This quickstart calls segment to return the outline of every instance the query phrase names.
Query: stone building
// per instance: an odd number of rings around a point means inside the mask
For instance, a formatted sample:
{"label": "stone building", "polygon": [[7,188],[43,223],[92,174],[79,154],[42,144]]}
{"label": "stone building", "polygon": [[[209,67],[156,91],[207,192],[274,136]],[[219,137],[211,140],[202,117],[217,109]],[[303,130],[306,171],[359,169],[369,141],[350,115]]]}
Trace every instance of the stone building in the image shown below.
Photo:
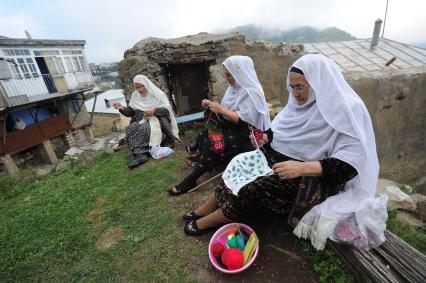
{"label": "stone building", "polygon": [[11,173],[17,171],[19,165],[28,158],[36,157],[40,160],[54,163],[58,161],[58,155],[75,143],[72,131],[84,128],[89,124],[90,119],[83,102],[86,93],[92,90],[94,83],[84,55],[85,40],[63,40],[23,39],[0,37],[0,171],[6,170]]}
{"label": "stone building", "polygon": [[290,64],[305,53],[321,53],[333,59],[342,69],[344,75],[351,85],[363,99],[371,115],[376,135],[376,139],[381,168],[381,176],[416,186],[421,192],[426,193],[426,110],[426,50],[382,38],[377,45],[371,46],[372,39],[367,39],[339,42],[298,45],[294,44],[277,44],[265,41],[246,41],[244,37],[237,33],[216,35],[203,33],[173,39],[145,38],[124,53],[124,58],[119,65],[119,72],[126,97],[133,91],[132,79],[135,74],[145,74],[158,86],[166,92],[173,101],[178,115],[199,111],[200,101],[204,98],[220,100],[227,86],[222,74],[222,61],[230,55],[247,55],[253,58],[256,70],[268,101],[272,108],[277,110],[286,103],[288,94],[284,86],[284,80]]}
{"label": "stone building", "polygon": [[302,45],[275,44],[265,41],[246,41],[244,37],[237,33],[215,35],[204,33],[199,34],[166,40],[155,38],[148,38],[136,43],[134,47],[125,52],[124,59],[119,65],[119,72],[125,94],[128,100],[133,90],[132,79],[136,74],[145,74],[159,87],[171,97],[175,105],[175,110],[178,115],[193,113],[200,109],[201,100],[205,98],[220,100],[225,91],[227,84],[223,76],[222,62],[230,55],[247,55],[253,59],[258,76],[269,101],[275,101],[283,103],[284,84],[283,77],[290,64],[302,54]]}

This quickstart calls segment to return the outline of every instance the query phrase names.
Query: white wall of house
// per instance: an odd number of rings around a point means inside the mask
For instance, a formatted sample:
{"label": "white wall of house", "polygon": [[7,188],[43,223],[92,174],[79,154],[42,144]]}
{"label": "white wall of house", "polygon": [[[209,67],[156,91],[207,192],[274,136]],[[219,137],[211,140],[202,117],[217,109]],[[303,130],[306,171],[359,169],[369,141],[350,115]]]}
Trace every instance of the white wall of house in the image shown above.
{"label": "white wall of house", "polygon": [[[23,95],[34,96],[56,92],[64,92],[75,89],[82,88],[89,84],[93,84],[93,80],[87,62],[83,47],[71,47],[67,46],[49,47],[40,47],[0,46],[0,56],[15,63],[9,63],[12,78],[8,79],[4,79],[0,81],[8,97]],[[42,71],[37,60],[43,60],[47,67],[43,75]]]}

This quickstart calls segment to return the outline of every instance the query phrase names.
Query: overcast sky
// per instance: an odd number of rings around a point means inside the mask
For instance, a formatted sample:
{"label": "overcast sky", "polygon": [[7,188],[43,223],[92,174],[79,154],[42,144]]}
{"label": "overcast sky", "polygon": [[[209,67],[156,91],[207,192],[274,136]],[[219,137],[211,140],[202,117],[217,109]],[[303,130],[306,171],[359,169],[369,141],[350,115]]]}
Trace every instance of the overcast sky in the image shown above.
{"label": "overcast sky", "polygon": [[[251,24],[284,29],[300,26],[311,26],[319,28],[337,27],[346,31],[358,38],[371,37],[375,19],[380,18],[384,19],[386,0],[256,0],[186,0],[176,1],[170,0],[50,0],[0,0],[0,36],[25,38],[24,30],[28,30],[34,38],[61,39],[83,39],[87,41],[86,54],[89,62],[103,63],[121,60],[126,49],[130,48],[138,41],[148,36],[168,38],[203,32],[212,32],[232,28],[240,25]],[[389,0],[389,5],[385,33],[385,37],[405,43],[426,43],[426,0]]]}

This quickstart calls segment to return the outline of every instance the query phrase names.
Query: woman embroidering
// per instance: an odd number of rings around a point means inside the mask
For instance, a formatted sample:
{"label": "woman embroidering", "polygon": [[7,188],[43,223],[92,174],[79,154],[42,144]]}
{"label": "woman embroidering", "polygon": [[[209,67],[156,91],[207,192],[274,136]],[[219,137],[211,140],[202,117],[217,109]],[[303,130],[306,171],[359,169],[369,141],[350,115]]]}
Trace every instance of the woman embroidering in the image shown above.
{"label": "woman embroidering", "polygon": [[[384,241],[384,230],[387,217],[386,208],[386,197],[375,198],[376,186],[379,170],[374,133],[370,117],[364,104],[360,98],[344,79],[337,65],[325,56],[310,54],[302,57],[296,61],[290,69],[287,78],[287,85],[290,95],[286,106],[273,121],[271,128],[258,143],[267,157],[262,163],[262,154],[257,151],[235,157],[228,166],[223,177],[224,181],[217,187],[215,192],[204,204],[194,211],[183,216],[188,222],[184,229],[187,234],[200,235],[212,228],[226,223],[240,221],[265,211],[270,211],[287,216],[289,223],[296,226],[294,232],[298,237],[310,238],[314,248],[323,249],[328,238],[346,242],[362,249],[369,249],[379,245]],[[248,176],[248,165],[241,165],[244,159],[258,158],[254,155],[260,155],[254,176]]]}

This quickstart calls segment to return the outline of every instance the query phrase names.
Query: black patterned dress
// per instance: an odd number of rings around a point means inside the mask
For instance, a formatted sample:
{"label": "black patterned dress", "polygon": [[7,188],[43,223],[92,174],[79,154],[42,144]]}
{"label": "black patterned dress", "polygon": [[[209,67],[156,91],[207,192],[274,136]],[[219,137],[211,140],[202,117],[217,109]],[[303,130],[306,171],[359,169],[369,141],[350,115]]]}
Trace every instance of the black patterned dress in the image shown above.
{"label": "black patterned dress", "polygon": [[236,125],[219,114],[208,123],[223,131],[224,141],[225,147],[222,153],[217,153],[212,150],[210,145],[211,145],[208,135],[208,129],[205,129],[200,132],[197,138],[198,142],[199,158],[198,163],[192,172],[182,181],[175,188],[183,193],[194,187],[198,178],[206,172],[218,167],[226,165],[233,157],[241,153],[253,150],[249,137],[249,124],[240,119]]}
{"label": "black patterned dress", "polygon": [[[257,179],[241,188],[237,196],[235,196],[222,180],[216,188],[215,193],[218,205],[222,210],[226,217],[236,221],[240,221],[259,214],[283,214],[287,216],[289,224],[296,225],[303,215],[307,212],[314,206],[320,203],[330,196],[337,194],[343,190],[345,183],[357,175],[356,170],[350,165],[338,159],[332,158],[320,160],[323,171],[323,175],[318,177],[310,177],[306,176],[287,180],[281,180],[276,174],[257,178]],[[284,155],[274,150],[269,144],[264,146],[264,151],[270,167],[276,163],[294,159]]]}
{"label": "black patterned dress", "polygon": [[[146,153],[150,150],[149,144],[151,129],[149,122],[141,124],[138,123],[144,118],[144,111],[134,109],[130,107],[126,107],[118,111],[126,117],[131,117],[130,125],[126,128],[126,136],[128,148],[130,154]],[[159,119],[163,136],[163,141],[161,145],[174,146],[174,138],[172,132],[170,121],[170,117],[167,108],[159,107],[155,109],[154,115]]]}

